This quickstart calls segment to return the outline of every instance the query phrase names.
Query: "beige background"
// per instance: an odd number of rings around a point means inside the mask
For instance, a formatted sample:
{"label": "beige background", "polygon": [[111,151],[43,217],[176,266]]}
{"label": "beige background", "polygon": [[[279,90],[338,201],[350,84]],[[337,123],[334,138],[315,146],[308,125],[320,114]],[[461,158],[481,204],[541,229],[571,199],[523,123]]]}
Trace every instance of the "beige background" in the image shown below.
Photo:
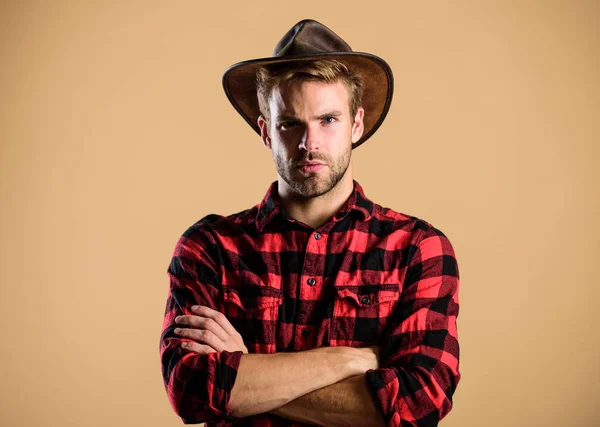
{"label": "beige background", "polygon": [[600,126],[600,3],[595,1],[310,2],[99,1],[3,1],[0,7],[0,303],[2,387],[0,397],[0,426],[180,426],[168,403],[160,372],[158,343],[168,285],[166,270],[176,239],[189,225],[208,213],[234,213],[258,203],[275,175],[271,154],[227,102],[219,82],[224,69],[237,61],[270,55],[277,40],[298,20],[311,16],[331,27],[356,50],[372,52],[388,60],[395,73],[397,91],[387,119],[375,137],[354,152],[355,177],[375,202],[426,219],[448,234],[456,250],[461,276],[459,329],[462,379],[455,396],[455,406],[443,426],[599,426],[600,336],[596,312],[599,300],[600,208],[598,163]]}

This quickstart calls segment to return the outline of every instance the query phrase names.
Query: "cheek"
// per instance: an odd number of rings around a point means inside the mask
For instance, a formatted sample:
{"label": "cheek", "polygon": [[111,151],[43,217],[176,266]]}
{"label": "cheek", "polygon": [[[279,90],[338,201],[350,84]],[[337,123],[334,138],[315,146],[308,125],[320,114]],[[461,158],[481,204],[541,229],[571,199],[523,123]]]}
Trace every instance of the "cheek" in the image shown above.
{"label": "cheek", "polygon": [[290,158],[290,155],[288,151],[284,145],[280,144],[275,144],[277,145],[273,145],[272,149],[273,157],[277,163],[283,166],[284,165],[288,163],[288,159]]}
{"label": "cheek", "polygon": [[283,139],[278,137],[276,140],[273,140],[272,147],[274,154],[281,158],[286,158],[294,156],[294,145],[291,140]]}
{"label": "cheek", "polygon": [[332,126],[328,128],[327,127],[325,131],[329,137],[341,139],[347,138],[351,135],[352,131],[352,127],[345,124],[338,123],[336,126]]}
{"label": "cheek", "polygon": [[288,132],[281,133],[276,136],[277,143],[281,146],[281,150],[290,151],[294,145],[297,145],[299,140],[301,139],[301,135],[297,135],[296,132],[290,131],[286,131]]}
{"label": "cheek", "polygon": [[329,151],[333,152],[340,153],[345,150],[345,146],[352,143],[352,131],[350,127],[344,126],[336,126],[326,129],[323,134],[324,140],[327,141],[327,145],[329,149]]}

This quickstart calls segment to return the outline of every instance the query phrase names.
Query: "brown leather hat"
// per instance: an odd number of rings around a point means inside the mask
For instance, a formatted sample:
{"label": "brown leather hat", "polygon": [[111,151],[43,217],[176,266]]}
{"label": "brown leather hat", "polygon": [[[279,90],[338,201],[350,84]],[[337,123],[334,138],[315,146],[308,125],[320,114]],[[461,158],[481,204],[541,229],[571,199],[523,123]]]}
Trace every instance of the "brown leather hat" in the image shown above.
{"label": "brown leather hat", "polygon": [[383,59],[371,54],[352,51],[348,44],[327,27],[316,21],[307,19],[299,22],[286,33],[276,46],[272,57],[251,60],[234,64],[225,71],[222,81],[226,95],[234,107],[255,131],[260,134],[257,120],[260,114],[256,88],[256,72],[262,66],[269,64],[328,58],[339,60],[347,64],[350,68],[359,72],[364,82],[363,107],[365,111],[363,137],[353,145],[353,149],[365,142],[381,125],[390,107],[393,91],[393,75],[390,67]]}

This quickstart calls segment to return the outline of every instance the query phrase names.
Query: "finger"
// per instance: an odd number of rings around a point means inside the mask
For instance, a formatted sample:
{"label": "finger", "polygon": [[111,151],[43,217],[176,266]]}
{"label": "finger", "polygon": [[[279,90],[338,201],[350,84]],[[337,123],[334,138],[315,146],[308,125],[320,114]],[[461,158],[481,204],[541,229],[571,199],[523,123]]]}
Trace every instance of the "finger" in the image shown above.
{"label": "finger", "polygon": [[231,324],[224,314],[218,311],[214,310],[209,307],[198,305],[200,306],[192,306],[192,311],[198,315],[212,319],[226,332],[230,335],[238,334],[238,332]]}
{"label": "finger", "polygon": [[181,344],[182,348],[187,351],[193,352],[201,354],[207,354],[216,352],[216,350],[211,347],[207,345],[201,344],[191,341],[186,341]]}
{"label": "finger", "polygon": [[197,342],[208,345],[215,350],[220,352],[225,349],[225,345],[216,335],[211,332],[207,330],[194,329],[184,328],[177,328],[174,332],[179,336],[191,339]]}
{"label": "finger", "polygon": [[186,325],[195,328],[200,329],[209,330],[221,339],[226,342],[229,337],[225,330],[214,320],[206,317],[197,316],[193,315],[184,315],[182,316],[177,316],[175,320],[177,324]]}

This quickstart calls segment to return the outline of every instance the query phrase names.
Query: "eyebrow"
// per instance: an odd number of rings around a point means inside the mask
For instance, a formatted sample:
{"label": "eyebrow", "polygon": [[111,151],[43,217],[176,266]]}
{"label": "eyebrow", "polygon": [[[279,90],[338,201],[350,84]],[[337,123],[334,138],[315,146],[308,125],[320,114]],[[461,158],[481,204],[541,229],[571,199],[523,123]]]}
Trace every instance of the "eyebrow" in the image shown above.
{"label": "eyebrow", "polygon": [[[313,120],[318,119],[322,119],[326,117],[338,117],[343,115],[342,111],[334,110],[332,111],[326,112],[318,116],[316,116],[312,117]],[[298,118],[292,115],[286,114],[281,114],[276,117],[276,121],[296,121],[299,119]]]}

